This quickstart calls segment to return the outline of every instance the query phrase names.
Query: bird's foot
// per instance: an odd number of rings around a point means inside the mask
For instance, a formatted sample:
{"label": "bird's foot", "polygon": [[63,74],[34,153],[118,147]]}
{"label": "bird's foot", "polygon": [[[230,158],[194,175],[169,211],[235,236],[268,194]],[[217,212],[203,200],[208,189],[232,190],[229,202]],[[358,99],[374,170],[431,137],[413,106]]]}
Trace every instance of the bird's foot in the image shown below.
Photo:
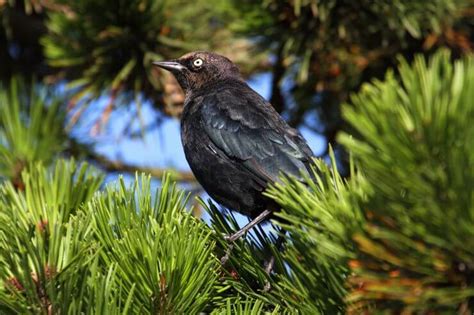
{"label": "bird's foot", "polygon": [[230,257],[230,255],[234,246],[234,244],[232,243],[230,243],[228,248],[226,249],[225,254],[220,260],[222,266],[226,264]]}
{"label": "bird's foot", "polygon": [[271,289],[271,284],[269,280],[266,280],[265,283],[264,287],[262,291],[265,293],[270,291]]}
{"label": "bird's foot", "polygon": [[[270,259],[265,263],[265,271],[268,276],[269,278],[270,276],[272,271],[275,263],[275,257],[272,255]],[[269,280],[267,279],[265,282],[264,289],[263,287],[263,292],[267,292],[270,291],[271,287],[271,284]]]}
{"label": "bird's foot", "polygon": [[271,273],[273,269],[275,262],[275,257],[272,255],[270,259],[265,263],[265,270],[266,274],[270,276]]}

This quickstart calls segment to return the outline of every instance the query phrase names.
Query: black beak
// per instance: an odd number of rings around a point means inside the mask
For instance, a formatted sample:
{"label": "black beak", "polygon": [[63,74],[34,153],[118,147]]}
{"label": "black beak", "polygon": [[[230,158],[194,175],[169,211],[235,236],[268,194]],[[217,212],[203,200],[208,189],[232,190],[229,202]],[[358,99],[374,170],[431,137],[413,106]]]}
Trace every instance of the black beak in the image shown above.
{"label": "black beak", "polygon": [[153,66],[154,65],[169,71],[173,71],[171,72],[177,71],[181,72],[185,67],[179,63],[175,61],[157,61],[153,62]]}

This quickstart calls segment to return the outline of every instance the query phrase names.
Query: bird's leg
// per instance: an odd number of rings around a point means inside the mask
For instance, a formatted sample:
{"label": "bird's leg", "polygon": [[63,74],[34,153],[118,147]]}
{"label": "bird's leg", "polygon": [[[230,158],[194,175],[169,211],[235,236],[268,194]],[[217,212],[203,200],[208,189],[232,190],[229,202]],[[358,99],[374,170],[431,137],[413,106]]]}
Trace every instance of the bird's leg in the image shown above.
{"label": "bird's leg", "polygon": [[225,252],[225,254],[220,260],[222,265],[226,265],[225,264],[228,260],[230,257],[230,255],[234,246],[233,242],[232,244],[231,242]]}
{"label": "bird's leg", "polygon": [[229,257],[234,245],[233,244],[235,241],[241,237],[256,225],[260,223],[273,213],[269,210],[265,210],[254,219],[247,224],[241,229],[235,233],[229,236],[225,236],[225,239],[228,241],[229,245],[228,249],[227,249],[225,254],[221,259],[221,264],[223,265],[228,261]]}
{"label": "bird's leg", "polygon": [[[284,229],[280,229],[280,234],[277,239],[275,245],[278,251],[281,251],[285,240],[286,232]],[[273,254],[265,264],[265,271],[269,276],[273,268],[275,262],[275,258]]]}
{"label": "bird's leg", "polygon": [[[279,235],[275,244],[276,247],[278,251],[281,251],[283,244],[285,240],[286,233],[287,232],[283,229],[280,230],[280,235]],[[265,263],[265,272],[266,272],[269,277],[273,269],[275,262],[275,256],[271,255],[270,259]],[[271,289],[271,285],[269,281],[267,280],[266,280],[263,291],[267,292]]]}
{"label": "bird's leg", "polygon": [[234,242],[241,237],[256,225],[263,221],[264,220],[273,213],[269,210],[265,210],[254,219],[247,224],[241,229],[235,233],[229,236],[224,237],[229,243],[233,243]]}
{"label": "bird's leg", "polygon": [[269,260],[265,262],[265,270],[266,274],[270,276],[271,272],[273,269],[275,261],[275,259],[274,255],[272,255]]}

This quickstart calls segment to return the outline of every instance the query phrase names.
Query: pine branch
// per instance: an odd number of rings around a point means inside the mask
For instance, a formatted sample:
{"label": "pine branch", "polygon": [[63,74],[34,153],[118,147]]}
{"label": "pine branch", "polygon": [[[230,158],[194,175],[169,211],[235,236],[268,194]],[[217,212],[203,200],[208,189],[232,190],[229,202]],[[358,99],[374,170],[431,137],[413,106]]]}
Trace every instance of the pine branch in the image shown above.
{"label": "pine branch", "polygon": [[150,175],[155,178],[162,178],[165,174],[169,174],[169,175],[173,181],[193,183],[198,183],[191,171],[184,171],[168,168],[147,167],[121,161],[117,160],[113,160],[103,155],[96,152],[88,145],[80,143],[73,138],[69,138],[69,147],[66,153],[72,156],[82,157],[94,164],[101,169],[107,172],[123,172],[132,174],[139,173],[145,173]]}
{"label": "pine branch", "polygon": [[344,106],[344,117],[357,131],[352,135],[343,134],[339,139],[352,153],[368,184],[364,189],[368,194],[362,205],[367,221],[352,236],[357,248],[356,255],[349,263],[352,273],[347,282],[352,288],[346,300],[352,304],[348,312],[359,314],[363,309],[374,308],[393,313],[472,313],[474,300],[473,271],[474,249],[474,206],[473,202],[474,172],[474,130],[472,122],[474,115],[474,59],[472,55],[453,62],[448,51],[437,52],[428,62],[421,56],[417,56],[412,65],[402,59],[398,68],[399,78],[389,71],[384,81],[376,81],[363,87],[360,93],[352,97],[353,106]]}
{"label": "pine branch", "polygon": [[117,160],[112,160],[103,155],[94,152],[90,152],[87,157],[99,167],[105,171],[110,172],[124,172],[132,174],[137,173],[142,173],[149,174],[153,177],[157,178],[161,178],[168,173],[171,177],[173,181],[185,182],[198,183],[191,171],[180,171],[175,169],[167,168],[146,167]]}

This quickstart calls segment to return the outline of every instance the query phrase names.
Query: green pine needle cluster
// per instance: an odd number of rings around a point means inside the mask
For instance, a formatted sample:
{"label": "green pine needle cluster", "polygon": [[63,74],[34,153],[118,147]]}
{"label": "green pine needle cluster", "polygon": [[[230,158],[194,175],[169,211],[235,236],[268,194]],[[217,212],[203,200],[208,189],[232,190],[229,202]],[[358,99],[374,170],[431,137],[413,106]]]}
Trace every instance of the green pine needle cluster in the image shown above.
{"label": "green pine needle cluster", "polygon": [[144,314],[197,313],[209,305],[214,296],[218,277],[219,261],[212,255],[213,243],[210,237],[210,228],[186,211],[184,193],[176,189],[168,177],[164,179],[160,190],[153,193],[150,189],[150,177],[137,178],[134,184],[128,189],[122,180],[117,187],[108,187],[102,192],[98,192],[102,182],[102,176],[92,173],[85,164],[77,165],[73,162],[58,161],[54,170],[48,172],[42,165],[23,173],[24,191],[17,191],[9,181],[0,187],[0,258],[0,269],[1,283],[0,304],[5,313],[31,313]]}
{"label": "green pine needle cluster", "polygon": [[219,261],[211,254],[214,244],[210,238],[210,231],[204,223],[193,217],[185,208],[184,192],[176,189],[175,185],[170,182],[169,177],[165,178],[160,191],[156,193],[151,193],[149,178],[137,179],[131,189],[127,189],[122,181],[119,187],[107,188],[105,192],[87,204],[88,213],[93,216],[93,227],[95,238],[101,247],[100,260],[106,266],[116,266],[116,276],[120,279],[121,287],[120,298],[125,302],[131,293],[133,303],[129,312],[136,314],[196,314],[211,303],[218,277]]}
{"label": "green pine needle cluster", "polygon": [[58,162],[55,169],[50,173],[40,165],[23,173],[24,191],[19,191],[8,181],[0,187],[0,219],[1,223],[0,236],[0,273],[1,277],[0,294],[2,313],[23,313],[46,314],[84,309],[94,309],[97,305],[87,302],[101,294],[100,281],[92,281],[92,279],[105,276],[98,274],[96,263],[99,245],[88,241],[91,235],[91,217],[78,209],[82,204],[90,200],[100,185],[101,178],[88,174],[85,166],[76,166],[74,162]]}
{"label": "green pine needle cluster", "polygon": [[285,209],[276,215],[285,223],[279,223],[288,233],[288,242],[283,255],[289,272],[288,277],[281,278],[282,291],[278,293],[281,299],[287,299],[288,292],[292,292],[290,302],[295,309],[299,310],[304,314],[335,314],[342,313],[345,308],[344,298],[347,293],[345,282],[349,274],[348,261],[353,256],[354,248],[350,238],[352,233],[358,229],[362,221],[362,215],[358,206],[364,196],[364,179],[353,170],[351,179],[348,183],[338,174],[334,156],[332,156],[332,165],[328,166],[321,160],[315,161],[314,170],[315,181],[307,177],[308,186],[293,178],[286,179],[283,184],[277,184],[268,191],[268,195],[279,203]]}
{"label": "green pine needle cluster", "polygon": [[412,66],[402,60],[399,69],[399,80],[390,71],[384,81],[364,86],[361,92],[352,98],[353,107],[345,106],[345,116],[359,135],[351,139],[347,134],[340,139],[352,153],[356,163],[369,184],[366,190],[368,198],[363,205],[366,221],[362,229],[352,236],[358,247],[357,257],[352,263],[354,274],[350,282],[358,287],[349,296],[350,301],[407,312],[432,311],[466,312],[473,309],[474,293],[474,143],[474,56],[452,62],[448,51],[440,51],[427,63],[423,57],[416,57]]}

